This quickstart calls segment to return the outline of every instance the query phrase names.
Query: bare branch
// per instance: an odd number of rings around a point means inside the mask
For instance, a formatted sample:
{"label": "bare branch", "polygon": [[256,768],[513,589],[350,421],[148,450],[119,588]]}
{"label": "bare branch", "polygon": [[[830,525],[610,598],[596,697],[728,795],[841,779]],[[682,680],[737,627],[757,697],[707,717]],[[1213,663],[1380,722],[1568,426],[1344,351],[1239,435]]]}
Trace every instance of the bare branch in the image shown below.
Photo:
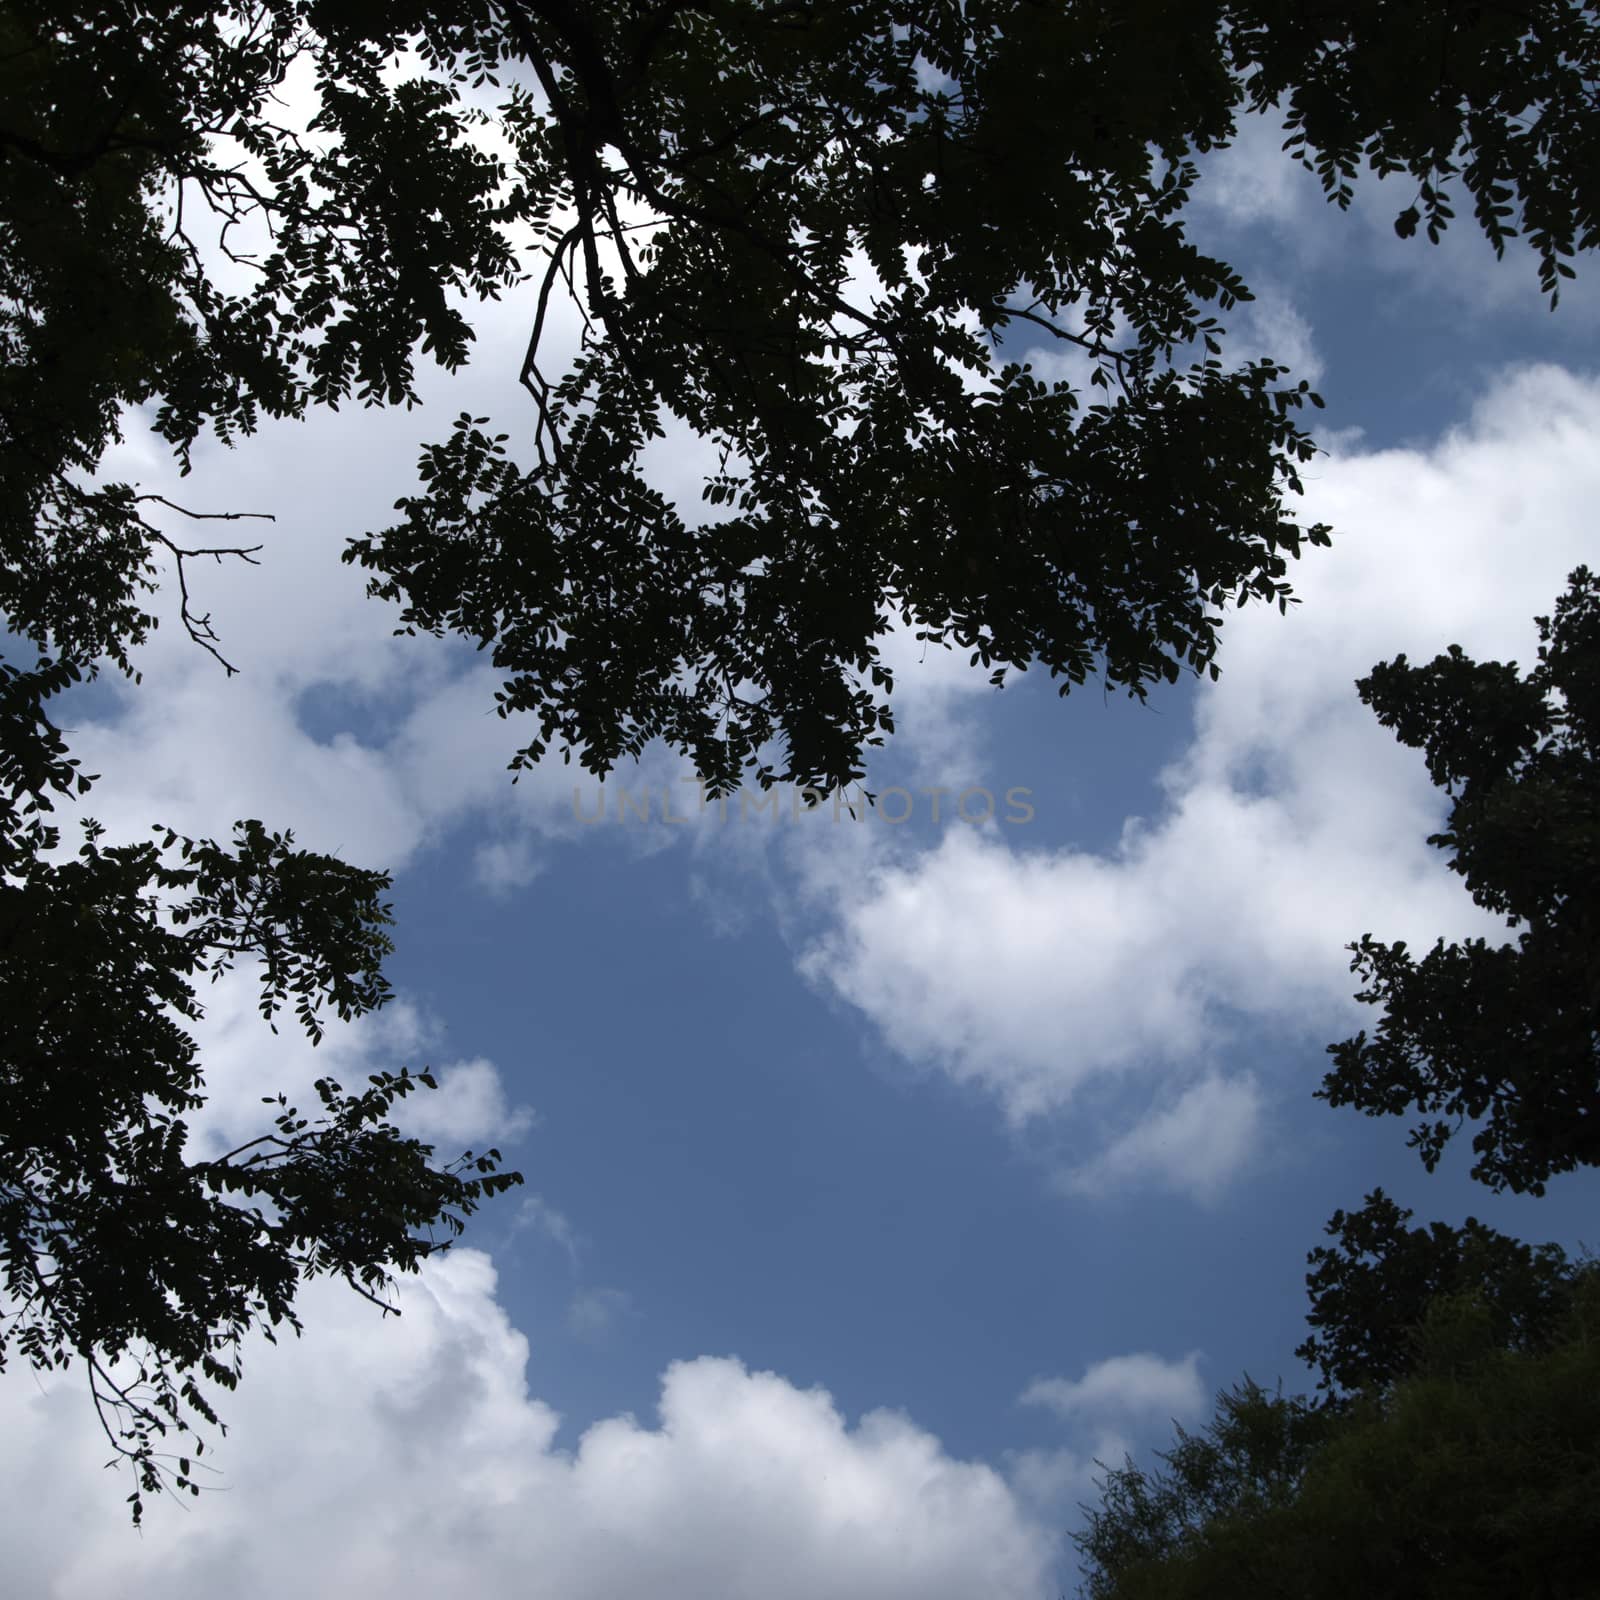
{"label": "bare branch", "polygon": [[[220,564],[224,557],[234,557],[252,565],[259,565],[254,556],[264,547],[260,545],[245,547],[183,547],[146,521],[143,525],[154,540],[165,546],[175,559],[180,595],[180,618],[191,639],[213,656],[231,677],[239,670],[223,656],[217,647],[220,641],[211,622],[210,614],[198,615],[192,612],[184,562],[190,558],[209,556]],[[243,512],[198,512],[182,506],[159,494],[152,493],[135,496],[136,503],[155,502],[194,520],[275,520],[272,514]]]}

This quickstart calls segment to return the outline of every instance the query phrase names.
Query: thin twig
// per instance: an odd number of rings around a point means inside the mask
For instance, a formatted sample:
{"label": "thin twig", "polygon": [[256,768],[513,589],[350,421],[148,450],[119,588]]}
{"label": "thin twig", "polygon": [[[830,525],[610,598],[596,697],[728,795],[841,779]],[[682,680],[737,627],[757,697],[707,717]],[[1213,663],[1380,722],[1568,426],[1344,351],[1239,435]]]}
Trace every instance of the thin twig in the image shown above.
{"label": "thin twig", "polygon": [[[180,618],[191,639],[215,658],[230,678],[239,671],[218,649],[219,638],[211,622],[210,613],[198,617],[192,612],[184,562],[189,558],[209,556],[220,564],[224,557],[231,556],[253,565],[260,565],[255,556],[264,546],[236,547],[183,547],[147,522],[143,524],[153,539],[166,547],[175,558],[180,594]],[[151,493],[134,497],[136,503],[155,502],[194,520],[276,520],[272,514],[241,512],[198,512],[182,506],[159,494]]]}

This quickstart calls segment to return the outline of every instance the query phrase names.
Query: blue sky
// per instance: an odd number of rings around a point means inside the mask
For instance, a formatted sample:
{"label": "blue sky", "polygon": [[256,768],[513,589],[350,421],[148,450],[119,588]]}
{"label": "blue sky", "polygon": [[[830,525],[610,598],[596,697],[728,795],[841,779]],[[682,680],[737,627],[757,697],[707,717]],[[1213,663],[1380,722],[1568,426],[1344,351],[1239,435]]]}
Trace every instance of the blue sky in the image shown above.
{"label": "blue sky", "polygon": [[[400,1325],[319,1289],[301,1344],[255,1352],[216,1457],[225,1490],[190,1510],[160,1505],[135,1543],[79,1393],[14,1377],[0,1392],[0,1505],[45,1508],[11,1536],[26,1593],[203,1596],[227,1570],[232,1593],[463,1590],[536,1595],[1053,1595],[1072,1569],[1063,1541],[1099,1456],[1158,1445],[1242,1373],[1300,1388],[1304,1258],[1327,1216],[1381,1182],[1426,1218],[1477,1214],[1510,1231],[1576,1244],[1598,1193],[1592,1176],[1561,1179],[1540,1202],[1497,1199],[1467,1183],[1460,1158],[1429,1178],[1404,1148],[1404,1130],[1314,1103],[1325,1045],[1357,1027],[1343,945],[1367,931],[1422,943],[1487,927],[1424,841],[1440,811],[1423,769],[1359,707],[1351,681],[1378,659],[1444,647],[1530,659],[1533,618],[1593,546],[1600,301],[1586,276],[1552,317],[1525,254],[1499,263],[1466,226],[1435,251],[1388,228],[1406,198],[1368,187],[1341,217],[1256,125],[1204,178],[1194,228],[1258,288],[1230,348],[1280,354],[1327,395],[1306,515],[1336,524],[1335,546],[1302,562],[1299,609],[1229,617],[1219,686],[1182,685],[1140,704],[1022,678],[1003,691],[902,641],[901,733],[871,775],[913,811],[903,826],[829,815],[661,821],[661,793],[696,811],[681,768],[658,752],[620,782],[651,797],[652,820],[580,822],[599,802],[593,781],[559,765],[509,784],[515,731],[491,715],[493,676],[468,650],[391,636],[393,619],[337,557],[410,484],[416,448],[464,408],[519,426],[514,302],[484,317],[473,368],[412,415],[343,412],[203,453],[183,503],[273,511],[261,567],[198,575],[239,678],[228,681],[167,622],[143,656],[144,684],[99,686],[65,717],[87,768],[105,773],[88,809],[124,837],[157,822],[216,835],[247,814],[396,875],[395,1005],[311,1051],[259,1028],[244,988],[218,988],[203,1034],[214,1087],[208,1137],[248,1127],[259,1092],[324,1071],[432,1062],[445,1084],[415,1125],[444,1145],[500,1143],[528,1185],[478,1221],[459,1255],[403,1289]],[[932,821],[930,788],[993,792],[996,822]],[[659,456],[663,483],[694,499],[697,456],[679,431]],[[117,469],[165,488],[172,469],[134,427]],[[1026,789],[1031,821],[1005,822],[1009,789]]]}

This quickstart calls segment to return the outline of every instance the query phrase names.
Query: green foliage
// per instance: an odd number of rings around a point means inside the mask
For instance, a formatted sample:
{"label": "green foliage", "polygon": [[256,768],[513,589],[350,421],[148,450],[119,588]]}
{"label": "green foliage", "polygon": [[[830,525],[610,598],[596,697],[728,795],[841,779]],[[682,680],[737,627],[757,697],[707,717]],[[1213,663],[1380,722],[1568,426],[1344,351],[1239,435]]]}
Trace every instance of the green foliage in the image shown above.
{"label": "green foliage", "polygon": [[[1495,247],[1524,231],[1552,298],[1573,254],[1596,244],[1595,10],[1542,0],[1516,11],[1427,0],[1303,9],[1237,0],[935,0],[796,5],[784,0],[479,0],[379,6],[347,0],[6,1],[0,9],[0,613],[43,658],[31,673],[0,665],[0,982],[6,995],[0,1186],[11,1336],[35,1362],[84,1359],[144,1490],[161,1482],[163,1431],[214,1413],[196,1383],[230,1384],[245,1328],[292,1320],[292,1285],[303,1272],[336,1272],[365,1293],[418,1260],[505,1176],[493,1155],[442,1168],[384,1119],[420,1078],[382,1076],[358,1095],[325,1081],[312,1117],[276,1101],[274,1132],[214,1161],[188,1157],[185,1119],[201,1102],[193,980],[243,957],[261,966],[263,1012],[358,1015],[383,1001],[384,882],[246,822],[233,841],[108,845],[92,825],[76,858],[62,860],[49,800],[85,787],[42,707],[76,675],[129,657],[151,628],[159,559],[176,562],[182,626],[217,654],[209,622],[189,609],[185,559],[251,548],[186,549],[161,529],[156,496],[95,476],[129,409],[140,407],[182,461],[206,431],[226,441],[314,406],[414,402],[419,354],[458,369],[472,339],[463,303],[534,281],[523,378],[537,417],[521,451],[470,415],[429,452],[397,523],[349,546],[406,628],[474,638],[504,674],[499,710],[533,719],[521,763],[557,750],[601,773],[661,736],[711,781],[848,783],[891,726],[882,636],[897,619],[994,674],[1039,666],[1069,688],[1097,674],[1137,695],[1186,671],[1215,673],[1220,615],[1253,599],[1288,607],[1288,562],[1329,535],[1287,511],[1313,447],[1298,418],[1317,398],[1270,359],[1227,367],[1223,320],[1250,292],[1235,270],[1195,249],[1182,222],[1201,156],[1229,142],[1242,111],[1282,111],[1292,150],[1343,206],[1359,169],[1411,175],[1419,197],[1396,226],[1438,238],[1460,187]],[[672,414],[719,452],[697,521],[647,484],[641,457]],[[547,380],[550,308],[570,288],[584,326],[576,363]],[[1039,341],[1077,365],[1048,380],[1015,358]]]}
{"label": "green foliage", "polygon": [[1436,1300],[1419,1333],[1415,1370],[1385,1391],[1341,1413],[1248,1389],[1225,1396],[1201,1449],[1186,1435],[1153,1478],[1131,1466],[1107,1476],[1104,1502],[1077,1538],[1088,1600],[1196,1600],[1200,1597],[1409,1600],[1496,1600],[1509,1594],[1539,1600],[1577,1600],[1597,1593],[1593,1556],[1600,1536],[1600,1277],[1582,1280],[1549,1346],[1534,1352],[1503,1347],[1492,1310],[1469,1294]]}
{"label": "green foliage", "polygon": [[[1249,292],[1234,270],[1193,247],[1181,217],[1202,155],[1231,139],[1239,110],[1284,110],[1295,149],[1343,204],[1358,164],[1415,177],[1436,238],[1458,179],[1498,247],[1519,222],[1535,244],[1551,291],[1571,252],[1596,242],[1592,83],[1600,42],[1591,9],[1549,4],[1511,18],[1489,8],[1087,3],[586,5],[522,0],[504,7],[506,56],[537,78],[544,103],[514,107],[529,191],[550,208],[540,310],[523,376],[539,407],[536,465],[517,467],[470,421],[425,463],[425,491],[401,501],[402,522],[353,546],[409,627],[474,637],[508,674],[499,709],[537,719],[524,761],[558,747],[600,771],[662,736],[715,781],[849,782],[889,726],[880,638],[894,618],[1004,677],[1031,664],[1070,686],[1096,674],[1136,695],[1187,670],[1212,671],[1222,608],[1254,598],[1286,605],[1288,561],[1327,531],[1296,526],[1285,506],[1312,447],[1295,419],[1310,392],[1270,362],[1225,368],[1221,319]],[[721,453],[705,497],[718,514],[695,524],[648,486],[639,459],[665,411],[685,419]],[[544,306],[563,282],[583,300],[586,340],[574,369],[549,383],[538,365]],[[1037,341],[1079,359],[1077,381],[1032,373],[1012,353]],[[883,287],[869,296],[851,272],[864,256]]]}
{"label": "green foliage", "polygon": [[1359,686],[1363,698],[1404,743],[1425,750],[1431,777],[1454,797],[1447,827],[1429,842],[1448,851],[1476,901],[1521,930],[1512,944],[1440,941],[1418,962],[1401,942],[1387,946],[1368,935],[1356,946],[1353,967],[1367,984],[1358,999],[1384,1008],[1378,1028],[1330,1048],[1335,1064],[1318,1093],[1333,1105],[1353,1105],[1372,1115],[1422,1113],[1409,1138],[1431,1171],[1462,1121],[1475,1120],[1473,1175],[1494,1188],[1541,1193],[1550,1176],[1600,1161],[1600,754],[1600,578],[1579,567],[1550,618],[1540,618],[1538,662],[1524,677],[1513,664],[1474,662],[1458,646],[1421,668],[1401,658],[1379,666]]}
{"label": "green foliage", "polygon": [[1310,1324],[1315,1332],[1294,1354],[1321,1372],[1319,1387],[1336,1393],[1381,1392],[1416,1367],[1418,1336],[1432,1304],[1444,1298],[1472,1295],[1482,1308],[1497,1348],[1533,1351],[1546,1348],[1569,1308],[1582,1271],[1554,1244],[1534,1246],[1506,1236],[1470,1217],[1459,1230],[1437,1220],[1426,1227],[1406,1228],[1412,1214],[1378,1189],[1368,1195],[1360,1211],[1335,1213],[1325,1230],[1337,1243],[1314,1248],[1309,1257]]}
{"label": "green foliage", "polygon": [[[1482,1225],[1407,1227],[1412,1214],[1375,1189],[1359,1211],[1336,1213],[1310,1257],[1311,1335],[1295,1354],[1319,1369],[1322,1403],[1268,1396],[1249,1383],[1223,1396],[1214,1423],[1202,1436],[1184,1434],[1152,1474],[1130,1463],[1108,1474],[1078,1542],[1090,1600],[1168,1600],[1199,1596],[1556,1597],[1594,1596],[1600,1515],[1600,1271],[1551,1244],[1534,1247]],[[1354,950],[1370,987],[1360,998],[1386,1007],[1378,1032],[1339,1045],[1321,1097],[1377,1113],[1416,1109],[1480,1118],[1475,1174],[1497,1187],[1541,1191],[1550,1174],[1600,1159],[1600,997],[1594,911],[1600,892],[1600,579],[1580,567],[1550,618],[1540,618],[1538,664],[1524,677],[1513,664],[1476,663],[1456,647],[1421,669],[1398,657],[1358,685],[1363,698],[1406,744],[1425,750],[1431,776],[1454,798],[1445,832],[1434,836],[1479,903],[1523,930],[1505,949],[1440,944],[1421,962],[1367,938]],[[1453,1129],[1438,1121],[1412,1133],[1431,1170]]]}
{"label": "green foliage", "polygon": [[1072,1537],[1082,1559],[1087,1600],[1132,1600],[1136,1596],[1192,1592],[1158,1587],[1164,1573],[1181,1568],[1224,1527],[1253,1524],[1292,1503],[1317,1447],[1329,1434],[1333,1415],[1300,1398],[1270,1394],[1248,1379],[1219,1395],[1214,1419],[1198,1434],[1176,1426],[1176,1444],[1156,1457],[1161,1466],[1147,1471],[1130,1461],[1105,1473],[1099,1507],[1085,1507],[1085,1527]]}
{"label": "green foliage", "polygon": [[[464,360],[470,332],[452,292],[493,293],[517,275],[499,226],[504,210],[486,198],[502,177],[500,166],[461,139],[475,119],[447,86],[412,82],[390,90],[379,71],[402,37],[373,16],[370,36],[313,39],[306,6],[61,4],[8,0],[0,17],[0,431],[0,601],[12,631],[59,652],[117,660],[155,624],[139,599],[151,586],[153,546],[162,541],[127,484],[84,485],[132,404],[154,407],[156,427],[184,459],[203,426],[230,440],[265,416],[299,416],[311,402],[409,397],[416,343],[450,368]],[[310,139],[279,125],[277,92],[309,47],[330,90]],[[470,20],[434,32],[440,48],[453,51],[472,35]],[[442,196],[449,215],[430,223]]]}
{"label": "green foliage", "polygon": [[[418,351],[454,369],[471,341],[461,302],[537,278],[523,377],[538,415],[516,460],[471,419],[432,450],[399,522],[350,548],[411,628],[474,638],[506,674],[499,709],[533,718],[524,763],[557,748],[601,773],[659,735],[713,780],[848,782],[890,727],[881,637],[896,618],[1003,677],[1034,664],[1070,686],[1094,674],[1137,695],[1188,670],[1213,672],[1221,611],[1251,598],[1288,604],[1287,563],[1327,530],[1297,526],[1286,506],[1313,447],[1295,419],[1312,394],[1269,360],[1226,367],[1222,318],[1250,292],[1233,268],[1195,249],[1182,219],[1201,156],[1230,141],[1242,112],[1283,114],[1293,152],[1343,205],[1361,167],[1419,185],[1398,226],[1439,236],[1460,189],[1495,247],[1526,233],[1550,293],[1597,237],[1593,83],[1600,47],[1593,7],[1543,0],[1517,12],[1428,1],[1301,10],[1240,0],[854,3],[502,0],[382,7],[329,0],[141,6],[10,0],[1,23],[0,424],[9,488],[0,532],[0,597],[14,628],[43,643],[65,622],[114,658],[152,624],[141,602],[158,536],[125,485],[82,486],[127,404],[146,403],[182,455],[206,426],[227,438],[314,404],[411,402]],[[672,413],[721,453],[701,520],[684,517],[645,481],[640,455]],[[548,311],[570,287],[585,327],[575,366],[546,379]],[[1040,376],[1014,360],[1025,340],[1073,355],[1077,376]],[[280,109],[291,77],[308,126]]]}
{"label": "green foliage", "polygon": [[269,1020],[288,1006],[315,1043],[325,1006],[347,1020],[383,1004],[387,877],[301,850],[254,822],[241,823],[231,848],[168,834],[157,843],[107,847],[92,820],[75,857],[61,855],[51,800],[89,789],[42,706],[80,673],[68,665],[23,675],[0,662],[0,1247],[0,1369],[13,1346],[38,1369],[84,1364],[105,1429],[135,1469],[134,1520],[146,1494],[167,1485],[199,1491],[187,1459],[167,1446],[199,1421],[220,1423],[207,1389],[235,1387],[246,1333],[299,1323],[292,1305],[302,1277],[333,1273],[377,1301],[394,1271],[412,1270],[455,1235],[481,1200],[519,1181],[493,1150],[438,1166],[430,1146],[404,1136],[386,1119],[395,1101],[434,1079],[406,1071],[376,1074],[356,1093],[325,1077],[314,1086],[321,1108],[307,1116],[280,1095],[266,1096],[272,1130],[212,1158],[190,1150],[190,1119],[204,1104],[202,1070],[187,1025],[203,1015],[194,984],[245,960],[259,971],[261,1012]]}
{"label": "green foliage", "polygon": [[[0,1363],[13,1347],[37,1367],[84,1364],[106,1432],[135,1470],[134,1517],[158,1487],[197,1488],[190,1458],[168,1447],[200,1421],[221,1426],[211,1396],[236,1384],[244,1335],[288,1323],[304,1276],[335,1273],[369,1298],[453,1238],[481,1200],[520,1180],[493,1151],[443,1164],[388,1119],[396,1100],[434,1081],[427,1073],[379,1073],[356,1092],[324,1077],[308,1113],[270,1094],[263,1135],[208,1158],[190,1149],[190,1119],[204,1105],[204,1076],[187,1026],[202,1015],[194,984],[243,960],[259,972],[262,1015],[290,1009],[315,1043],[326,1009],[350,1019],[383,1004],[387,877],[294,848],[292,837],[245,821],[229,847],[165,834],[154,843],[109,846],[91,821],[75,858],[63,854],[50,798],[88,791],[44,705],[105,658],[124,669],[152,626],[157,555],[176,558],[183,626],[217,655],[208,620],[191,613],[183,561],[198,554],[249,556],[250,548],[186,549],[150,516],[161,497],[92,478],[128,407],[144,406],[183,460],[204,427],[226,440],[314,403],[409,397],[417,344],[448,368],[461,364],[469,337],[459,292],[491,293],[517,276],[490,192],[502,169],[461,137],[474,119],[444,84],[386,84],[380,70],[400,35],[325,36],[315,46],[330,92],[308,141],[274,122],[287,73],[313,37],[307,8],[19,4],[0,10],[0,606],[9,632],[48,653],[32,673],[0,664]],[[432,36],[448,54],[471,35],[470,18]],[[438,196],[462,211],[430,224]]]}

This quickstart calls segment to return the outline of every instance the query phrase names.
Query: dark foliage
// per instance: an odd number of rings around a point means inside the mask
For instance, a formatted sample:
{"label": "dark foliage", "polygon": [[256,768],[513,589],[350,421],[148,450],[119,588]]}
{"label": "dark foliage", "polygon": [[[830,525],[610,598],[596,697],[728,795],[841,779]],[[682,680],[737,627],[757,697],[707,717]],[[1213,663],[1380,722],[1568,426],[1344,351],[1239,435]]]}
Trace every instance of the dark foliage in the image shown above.
{"label": "dark foliage", "polygon": [[325,1008],[348,1020],[383,1004],[387,877],[293,848],[292,838],[243,822],[230,848],[167,834],[157,842],[107,847],[98,824],[86,821],[76,857],[62,854],[52,801],[90,788],[43,709],[46,700],[80,675],[70,664],[24,674],[0,664],[0,1369],[13,1348],[38,1369],[83,1363],[106,1431],[135,1469],[134,1512],[162,1485],[198,1489],[189,1463],[204,1444],[180,1445],[197,1420],[220,1424],[211,1396],[239,1380],[241,1341],[251,1328],[299,1327],[293,1300],[303,1277],[333,1273],[378,1303],[390,1279],[448,1243],[482,1199],[521,1179],[499,1171],[497,1150],[439,1166],[430,1148],[387,1121],[392,1105],[432,1076],[382,1072],[354,1093],[326,1077],[315,1085],[319,1106],[306,1115],[280,1095],[266,1095],[268,1132],[209,1157],[191,1148],[191,1118],[204,1106],[204,1075],[187,1025],[202,1015],[195,984],[245,962],[259,970],[262,1016],[290,1008],[315,1043]]}
{"label": "dark foliage", "polygon": [[1314,1332],[1294,1354],[1321,1372],[1319,1387],[1337,1394],[1384,1390],[1415,1368],[1418,1338],[1431,1304],[1445,1297],[1473,1295],[1481,1307],[1497,1347],[1532,1352],[1546,1347],[1568,1313],[1583,1270],[1553,1243],[1534,1246],[1504,1235],[1470,1217],[1459,1230],[1437,1220],[1426,1227],[1407,1228],[1412,1213],[1375,1189],[1358,1212],[1336,1212],[1325,1230],[1337,1243],[1316,1247],[1309,1255],[1310,1324]]}
{"label": "dark foliage", "polygon": [[1367,985],[1357,998],[1384,1009],[1378,1027],[1330,1048],[1335,1064],[1318,1093],[1334,1105],[1352,1105],[1372,1115],[1422,1114],[1409,1139],[1431,1171],[1461,1124],[1473,1120],[1474,1176],[1496,1189],[1541,1193],[1551,1176],[1600,1161],[1600,578],[1580,567],[1550,617],[1538,619],[1541,641],[1536,665],[1524,677],[1514,663],[1474,662],[1458,646],[1421,668],[1398,656],[1359,684],[1363,698],[1404,743],[1425,751],[1430,775],[1454,798],[1446,829],[1429,842],[1448,851],[1476,901],[1520,931],[1511,943],[1439,941],[1419,962],[1401,942],[1387,946],[1368,935],[1356,946],[1353,967]]}
{"label": "dark foliage", "polygon": [[1509,1349],[1500,1341],[1497,1313],[1470,1293],[1435,1300],[1418,1332],[1414,1370],[1386,1390],[1339,1411],[1245,1387],[1222,1397],[1215,1422],[1202,1436],[1183,1435],[1153,1475],[1130,1465],[1106,1475],[1101,1503],[1077,1538],[1087,1600],[1280,1600],[1344,1600],[1357,1595],[1377,1600],[1587,1600],[1597,1592],[1593,1557],[1600,1535],[1600,1277],[1584,1278],[1546,1345],[1537,1350]]}
{"label": "dark foliage", "polygon": [[[264,1008],[354,1015],[380,1003],[384,882],[247,822],[234,841],[107,845],[92,826],[72,859],[45,814],[82,783],[42,708],[75,674],[129,658],[154,625],[158,562],[176,563],[181,625],[213,653],[219,641],[189,603],[185,561],[250,546],[192,547],[166,530],[184,508],[95,474],[129,407],[142,407],[185,464],[193,443],[322,406],[413,402],[419,356],[457,369],[471,345],[464,301],[527,285],[531,337],[520,367],[535,423],[517,449],[470,416],[428,453],[397,523],[350,546],[408,628],[475,639],[505,674],[499,709],[532,719],[524,761],[558,750],[601,772],[661,736],[710,780],[848,782],[890,725],[881,637],[897,620],[1004,676],[1035,665],[1070,687],[1094,674],[1133,693],[1215,665],[1221,612],[1253,598],[1287,606],[1289,561],[1328,532],[1296,524],[1286,502],[1314,448],[1296,420],[1312,394],[1269,360],[1228,367],[1222,321],[1249,288],[1187,239],[1182,214],[1202,155],[1228,142],[1244,111],[1285,113],[1291,148],[1342,206],[1361,167],[1417,181],[1397,229],[1437,237],[1462,192],[1494,245],[1523,232],[1551,296],[1596,235],[1594,8],[1549,0],[1515,10],[1432,0],[1303,8],[1264,3],[699,0],[234,1],[145,5],[8,0],[0,11],[0,613],[42,659],[0,683],[0,978],[6,1000],[0,1183],[12,1335],[34,1361],[87,1360],[145,1489],[160,1481],[162,1431],[211,1413],[197,1382],[231,1383],[244,1327],[291,1320],[294,1277],[327,1270],[372,1293],[507,1176],[488,1158],[442,1168],[385,1120],[418,1077],[381,1078],[356,1095],[325,1082],[312,1117],[277,1103],[272,1133],[225,1157],[192,1157],[185,1129],[204,1087],[184,1021],[198,1014],[193,981],[238,959],[261,964]],[[685,518],[645,481],[640,455],[670,412],[719,450],[703,518]],[[584,320],[576,364],[547,378],[549,307],[569,288]],[[1037,340],[1071,359],[1048,380],[1014,358]]]}
{"label": "dark foliage", "polygon": [[[1326,530],[1297,526],[1284,501],[1312,448],[1295,419],[1309,392],[1269,360],[1228,368],[1221,319],[1249,291],[1233,269],[1194,248],[1182,218],[1200,156],[1231,139],[1240,113],[1267,109],[1288,118],[1291,148],[1343,206],[1362,167],[1417,181],[1398,228],[1438,237],[1461,193],[1494,244],[1525,234],[1550,294],[1596,237],[1594,9],[1554,0],[1515,10],[1427,1],[1373,5],[987,0],[802,5],[783,0],[472,0],[438,7],[329,1],[71,6],[12,0],[0,25],[1,437],[6,464],[0,593],[15,629],[42,640],[63,614],[113,656],[150,624],[141,599],[158,536],[125,485],[81,486],[128,402],[147,402],[180,453],[209,425],[226,437],[317,403],[410,401],[418,352],[455,368],[471,340],[460,300],[518,285],[532,243],[531,338],[521,371],[537,416],[517,457],[472,417],[429,453],[399,523],[352,546],[409,627],[476,639],[506,674],[500,709],[532,716],[525,760],[558,748],[602,772],[658,735],[692,756],[704,777],[849,781],[889,724],[880,638],[895,618],[1004,675],[1033,664],[1070,685],[1095,674],[1132,692],[1214,664],[1222,608],[1251,599],[1288,603],[1287,563]],[[701,520],[684,518],[644,479],[640,454],[672,412],[722,453]],[[546,376],[547,312],[569,286],[586,320],[576,365]],[[1012,352],[1039,340],[1074,358],[1071,378],[1027,371]],[[317,109],[299,129],[274,96],[292,69]]]}

